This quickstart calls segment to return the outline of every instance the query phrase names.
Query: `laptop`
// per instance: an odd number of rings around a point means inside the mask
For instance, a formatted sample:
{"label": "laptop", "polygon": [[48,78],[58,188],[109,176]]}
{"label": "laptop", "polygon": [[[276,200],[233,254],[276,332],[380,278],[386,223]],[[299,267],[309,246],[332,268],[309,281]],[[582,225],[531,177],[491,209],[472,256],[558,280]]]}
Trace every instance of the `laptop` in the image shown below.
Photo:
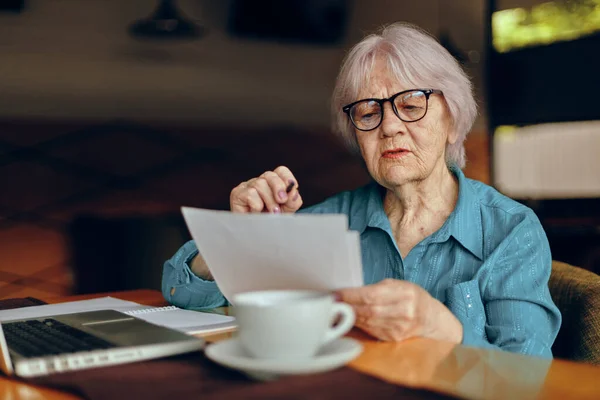
{"label": "laptop", "polygon": [[153,324],[114,310],[93,311],[7,321],[0,323],[1,369],[8,375],[16,375],[22,377],[35,377],[54,373],[127,363],[158,358],[196,351],[203,349],[205,343],[203,339],[188,335],[181,332]]}

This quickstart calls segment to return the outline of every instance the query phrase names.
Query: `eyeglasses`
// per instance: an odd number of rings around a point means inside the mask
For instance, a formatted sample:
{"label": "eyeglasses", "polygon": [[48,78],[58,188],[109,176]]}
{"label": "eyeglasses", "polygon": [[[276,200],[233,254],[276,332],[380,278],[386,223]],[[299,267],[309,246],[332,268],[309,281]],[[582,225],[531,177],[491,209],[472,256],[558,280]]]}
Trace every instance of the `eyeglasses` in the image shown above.
{"label": "eyeglasses", "polygon": [[376,129],[381,124],[383,117],[384,103],[389,101],[396,116],[404,122],[415,122],[421,119],[426,115],[428,108],[428,99],[431,94],[443,94],[443,91],[432,89],[412,89],[397,93],[387,99],[380,99],[372,98],[360,100],[347,105],[342,108],[343,112],[347,114],[355,127],[359,130],[364,131],[368,131]]}

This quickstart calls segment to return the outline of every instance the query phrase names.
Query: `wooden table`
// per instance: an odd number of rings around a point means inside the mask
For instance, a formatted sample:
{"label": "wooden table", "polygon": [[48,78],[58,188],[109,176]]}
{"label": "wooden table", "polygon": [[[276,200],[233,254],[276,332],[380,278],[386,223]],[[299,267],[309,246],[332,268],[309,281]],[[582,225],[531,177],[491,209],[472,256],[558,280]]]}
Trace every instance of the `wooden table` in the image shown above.
{"label": "wooden table", "polygon": [[[600,399],[600,367],[559,360],[551,361],[504,352],[472,348],[426,339],[414,339],[399,343],[378,342],[358,332],[353,332],[351,336],[360,339],[365,346],[362,355],[350,363],[350,367],[400,385],[427,389],[469,399]],[[36,387],[0,377],[0,399],[76,399],[75,396],[44,388]],[[138,290],[92,295],[41,299],[51,303],[86,299],[108,295],[118,298],[153,306],[163,306],[165,302],[160,292],[149,290]],[[207,336],[208,342],[230,337],[231,333]]]}

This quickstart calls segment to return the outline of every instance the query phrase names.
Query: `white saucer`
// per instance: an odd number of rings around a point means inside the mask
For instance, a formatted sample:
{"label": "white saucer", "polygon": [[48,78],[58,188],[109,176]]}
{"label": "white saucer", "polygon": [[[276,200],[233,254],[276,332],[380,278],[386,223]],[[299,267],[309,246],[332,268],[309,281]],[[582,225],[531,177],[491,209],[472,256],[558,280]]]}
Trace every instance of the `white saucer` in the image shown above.
{"label": "white saucer", "polygon": [[320,373],[341,367],[358,356],[362,351],[362,343],[350,338],[340,338],[322,347],[314,358],[302,360],[283,360],[259,359],[249,356],[236,337],[209,345],[205,351],[206,356],[213,361],[226,367],[239,370],[254,378],[262,380],[271,380],[283,375],[295,375]]}

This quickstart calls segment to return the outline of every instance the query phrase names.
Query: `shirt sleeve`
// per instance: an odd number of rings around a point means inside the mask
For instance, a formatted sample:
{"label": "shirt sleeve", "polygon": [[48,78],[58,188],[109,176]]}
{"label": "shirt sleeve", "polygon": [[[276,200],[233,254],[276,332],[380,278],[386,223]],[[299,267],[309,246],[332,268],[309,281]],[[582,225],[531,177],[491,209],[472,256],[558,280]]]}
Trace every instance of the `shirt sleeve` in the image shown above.
{"label": "shirt sleeve", "polygon": [[463,325],[463,344],[480,347],[497,348],[508,351],[547,358],[553,358],[551,349],[561,324],[561,314],[552,300],[548,286],[552,261],[549,244],[543,228],[536,217],[528,216],[505,241],[506,245],[498,247],[499,253],[489,275],[481,297],[485,316],[484,332],[479,333],[471,318],[460,318]]}
{"label": "shirt sleeve", "polygon": [[162,279],[162,292],[165,299],[170,303],[180,308],[193,309],[209,309],[224,306],[227,302],[214,281],[208,281],[200,278],[191,271],[189,264],[194,257],[198,254],[198,250],[194,242],[191,240],[186,243],[168,260],[164,263]]}

